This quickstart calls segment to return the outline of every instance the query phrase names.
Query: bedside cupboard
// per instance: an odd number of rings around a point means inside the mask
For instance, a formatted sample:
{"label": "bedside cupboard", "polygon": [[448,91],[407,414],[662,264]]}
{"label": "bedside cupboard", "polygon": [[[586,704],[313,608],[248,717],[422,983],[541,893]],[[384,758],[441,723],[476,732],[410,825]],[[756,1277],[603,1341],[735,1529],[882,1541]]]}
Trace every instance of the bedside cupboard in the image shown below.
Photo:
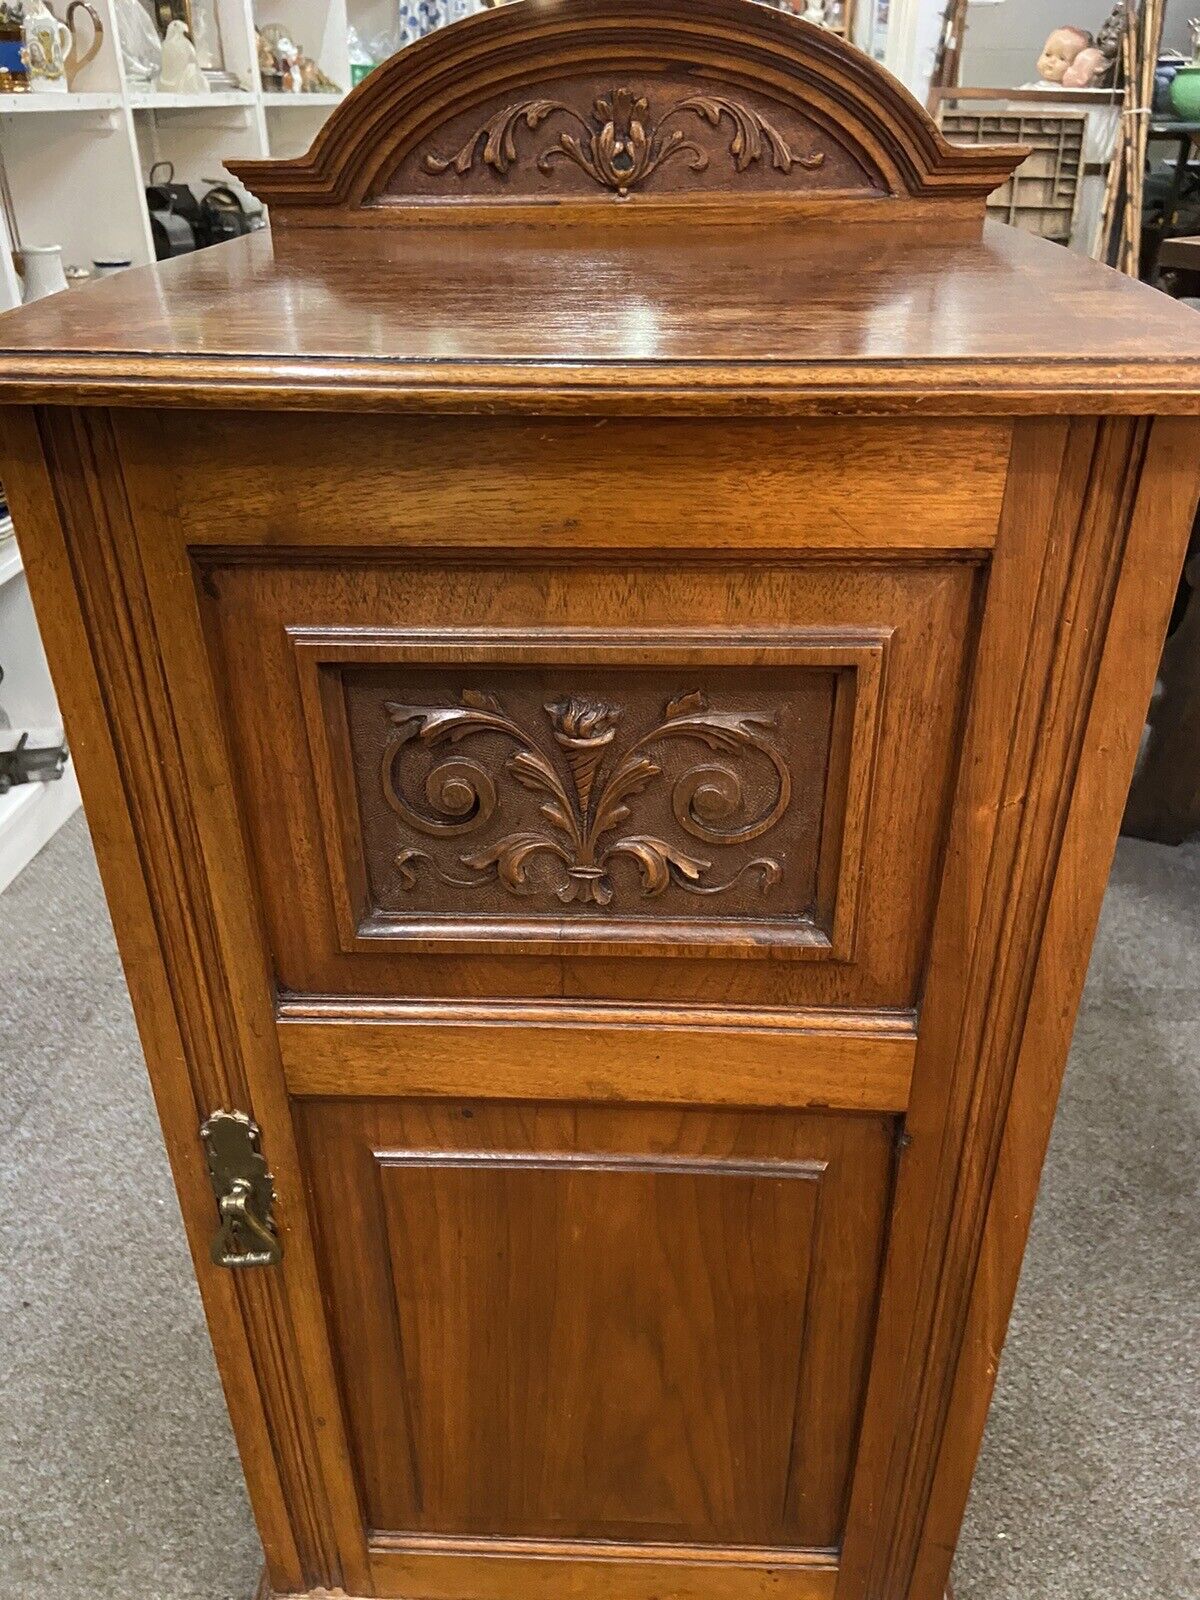
{"label": "bedside cupboard", "polygon": [[946,1587],[1109,863],[1200,480],[1200,319],[1147,288],[982,217],[1020,150],[951,147],[895,81],[836,36],[743,0],[522,0],[438,32],[388,61],[341,104],[305,158],[237,167],[271,211],[272,231],[38,303],[0,321],[0,460],[71,739],[267,1564],[263,1593],[464,1600],[936,1600]]}

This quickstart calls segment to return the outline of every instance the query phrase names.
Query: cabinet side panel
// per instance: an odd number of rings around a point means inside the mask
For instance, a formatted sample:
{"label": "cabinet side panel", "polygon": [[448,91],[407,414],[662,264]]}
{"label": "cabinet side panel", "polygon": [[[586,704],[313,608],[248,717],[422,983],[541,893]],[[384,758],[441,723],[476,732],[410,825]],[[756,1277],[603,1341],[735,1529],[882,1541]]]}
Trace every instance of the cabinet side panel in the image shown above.
{"label": "cabinet side panel", "polygon": [[1191,419],[1160,418],[1153,424],[1108,627],[1041,944],[1041,956],[1027,1014],[951,1398],[912,1588],[914,1600],[940,1595],[945,1590],[996,1377],[1064,1069],[1124,805],[1200,487],[1200,426]]}
{"label": "cabinet side panel", "polygon": [[[339,1469],[341,1419],[320,1324],[313,1316],[315,1274],[303,1208],[286,1201],[299,1192],[282,1072],[268,1027],[271,1001],[235,810],[221,803],[229,791],[224,745],[198,648],[194,597],[180,583],[171,507],[130,503],[109,413],[48,411],[27,416],[4,436],[25,495],[35,565],[45,567],[45,591],[39,594],[69,716],[75,695],[85,796],[97,818],[97,846],[169,1147],[176,1162],[180,1196],[274,1585],[280,1592],[366,1580],[361,1522]],[[235,1274],[213,1265],[207,1249],[217,1218],[199,1139],[199,1125],[214,1109],[244,1109],[264,1127],[264,1152],[278,1180],[283,1267]],[[74,606],[76,633],[60,638],[53,617],[62,599]],[[41,458],[41,481],[31,478],[27,462]]]}
{"label": "cabinet side panel", "polygon": [[[34,411],[7,407],[0,415],[0,468],[82,790],[86,812],[137,1022],[216,1356],[272,1579],[280,1589],[299,1589],[305,1578],[250,1354],[250,1333],[233,1275],[212,1271],[207,1258],[213,1199],[196,1131],[202,1115],[180,1024],[145,856],[155,845],[138,812],[136,792],[152,775],[131,746],[132,727],[140,707],[128,680],[135,654],[128,612],[87,550],[114,533],[84,511],[90,491],[104,499],[114,491],[109,470],[79,457],[48,462]],[[69,412],[57,420],[60,435],[75,426]]]}
{"label": "cabinet side panel", "polygon": [[[1014,438],[1013,466],[990,579],[945,872],[939,896],[907,1124],[910,1143],[900,1169],[869,1398],[838,1596],[935,1600],[941,1579],[914,1587],[922,1531],[929,1510],[965,1331],[1030,999],[1055,955],[1045,943],[1047,921],[1107,633],[1137,509],[1150,438],[1148,420],[1020,424]],[[1098,898],[1112,843],[1097,829],[1067,868]],[[1133,674],[1140,677],[1160,641],[1147,633],[1134,652]],[[1164,558],[1168,566],[1182,553],[1183,521]],[[1060,1025],[1060,1056],[1074,999]]]}

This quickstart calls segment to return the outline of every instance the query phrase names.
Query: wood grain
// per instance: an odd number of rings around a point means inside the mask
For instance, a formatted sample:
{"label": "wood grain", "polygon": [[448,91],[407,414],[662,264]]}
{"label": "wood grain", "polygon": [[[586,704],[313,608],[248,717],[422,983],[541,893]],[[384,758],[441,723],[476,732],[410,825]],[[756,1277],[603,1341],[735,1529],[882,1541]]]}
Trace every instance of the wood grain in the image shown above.
{"label": "wood grain", "polygon": [[[315,1457],[308,1404],[289,1381],[298,1359],[281,1283],[253,1284],[213,1268],[208,1252],[215,1214],[196,1129],[209,1110],[232,1104],[255,1106],[234,1041],[220,965],[212,949],[211,911],[195,848],[182,846],[179,835],[194,839],[194,820],[148,608],[144,573],[136,559],[121,481],[104,418],[41,418],[9,410],[0,429],[16,512],[22,523],[26,566],[55,663],[55,683],[82,771],[81,784],[144,1048],[155,1067],[152,1077],[201,1290],[272,1579],[281,1589],[296,1591],[339,1567],[330,1547],[323,1488],[313,1482]],[[281,1139],[269,1136],[266,1148],[277,1171]]]}
{"label": "wood grain", "polygon": [[556,1600],[575,1583],[600,1600],[660,1600],[666,1590],[676,1600],[831,1600],[837,1586],[836,1560],[807,1553],[765,1552],[756,1559],[746,1551],[713,1560],[709,1552],[685,1548],[674,1554],[649,1548],[639,1558],[617,1553],[600,1544],[519,1545],[512,1541],[481,1541],[474,1548],[465,1541],[380,1541],[372,1543],[372,1572],[379,1594],[412,1597],[418,1600],[457,1600],[464,1592],[480,1600]]}
{"label": "wood grain", "polygon": [[493,1002],[416,1003],[292,999],[280,1005],[280,1047],[289,1093],[304,1097],[341,1096],[385,1097],[486,1095],[491,1098],[573,1099],[833,1108],[857,1111],[902,1112],[906,1106],[917,1039],[912,1014],[730,1010],[545,1002],[516,1005]]}
{"label": "wood grain", "polygon": [[[1013,489],[1002,522],[980,651],[981,686],[968,725],[963,777],[934,938],[907,1128],[913,1139],[900,1172],[873,1377],[882,1387],[868,1401],[863,1440],[873,1465],[854,1487],[874,1507],[869,1521],[850,1516],[855,1532],[843,1552],[842,1582],[850,1594],[912,1593],[921,1529],[927,1510],[997,1161],[1013,1090],[1021,1035],[1037,973],[1048,907],[1090,706],[1149,437],[1148,425],[1111,422],[1017,438]],[[990,766],[996,800],[983,806],[969,799],[969,787],[985,779]],[[1008,650],[1022,668],[1011,675],[997,673],[995,652]],[[874,1432],[886,1409],[889,1424]]]}
{"label": "wood grain", "polygon": [[1171,420],[1158,420],[1150,432],[1136,498],[1130,512],[1122,566],[1102,638],[1094,688],[1047,909],[1040,956],[1026,1011],[951,1394],[912,1584],[914,1595],[949,1593],[948,1576],[996,1376],[1094,935],[1113,849],[1155,675],[1154,641],[1165,632],[1175,594],[1175,576],[1200,491],[1200,459],[1194,427]]}
{"label": "wood grain", "polygon": [[634,1559],[643,1544],[829,1550],[840,1535],[891,1172],[891,1123],[879,1118],[441,1101],[319,1100],[300,1110],[357,1461],[371,1527],[382,1533],[610,1541],[613,1555]]}
{"label": "wood grain", "polygon": [[[657,448],[647,449],[645,424],[613,418],[601,422],[545,420],[533,429],[505,417],[467,425],[451,420],[364,416],[355,425],[355,448],[347,452],[344,430],[321,417],[262,415],[230,427],[227,417],[215,414],[124,418],[121,440],[129,461],[178,475],[178,502],[191,546],[297,548],[473,550],[482,555],[503,548],[647,551],[677,545],[720,553],[732,548],[841,550],[986,551],[996,538],[1011,426],[999,421],[785,423],[726,420],[714,425],[664,421],[656,427]],[[285,451],[297,454],[286,480],[262,467]]]}
{"label": "wood grain", "polygon": [[[986,224],[981,242],[897,241],[888,227],[873,235],[827,227],[793,231],[765,226],[687,227],[684,251],[678,227],[612,226],[594,227],[305,231],[301,237],[258,233],[20,308],[0,318],[0,381],[9,400],[97,403],[132,408],[446,412],[461,415],[710,416],[756,421],[773,416],[972,416],[1200,412],[1200,327],[1190,311],[1158,292],[1011,227]],[[924,512],[936,523],[941,495],[973,468],[965,450],[948,465]],[[323,470],[337,472],[341,451],[325,452]],[[307,459],[294,465],[311,491]],[[596,457],[614,461],[600,439]],[[226,439],[236,459],[237,428]],[[903,495],[903,470],[890,483]],[[778,528],[781,506],[766,512]]]}

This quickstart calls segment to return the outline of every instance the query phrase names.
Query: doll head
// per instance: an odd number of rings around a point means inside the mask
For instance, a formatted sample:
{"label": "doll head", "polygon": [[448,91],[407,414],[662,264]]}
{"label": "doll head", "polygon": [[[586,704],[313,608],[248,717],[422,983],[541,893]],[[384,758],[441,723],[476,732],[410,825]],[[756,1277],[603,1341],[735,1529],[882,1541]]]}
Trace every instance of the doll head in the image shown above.
{"label": "doll head", "polygon": [[1092,45],[1091,36],[1083,30],[1065,24],[1054,30],[1049,36],[1038,59],[1037,70],[1041,81],[1059,84],[1063,82],[1066,73],[1080,52]]}
{"label": "doll head", "polygon": [[1063,88],[1087,88],[1095,86],[1107,71],[1108,63],[1104,53],[1096,46],[1087,46],[1078,53],[1062,78]]}

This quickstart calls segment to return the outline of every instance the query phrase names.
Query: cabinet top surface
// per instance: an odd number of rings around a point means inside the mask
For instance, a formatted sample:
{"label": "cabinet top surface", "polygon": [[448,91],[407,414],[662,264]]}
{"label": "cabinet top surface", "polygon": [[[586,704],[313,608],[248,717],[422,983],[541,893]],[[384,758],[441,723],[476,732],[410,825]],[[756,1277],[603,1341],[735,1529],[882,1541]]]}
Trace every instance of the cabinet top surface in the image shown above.
{"label": "cabinet top surface", "polygon": [[275,236],[262,233],[21,308],[0,321],[0,398],[35,402],[609,412],[1200,411],[1200,319],[1164,296],[1041,240],[983,222],[985,200],[1023,158],[1020,148],[951,145],[908,91],[867,56],[823,29],[746,0],[516,0],[437,31],[391,57],[339,104],[305,156],[233,166],[270,207]]}
{"label": "cabinet top surface", "polygon": [[636,229],[488,227],[266,232],[44,300],[0,318],[0,397],[24,401],[442,408],[737,410],[743,405],[789,410],[1200,410],[1200,318],[1159,293],[1060,248],[995,223],[976,241],[906,245],[863,225],[828,231],[792,226]]}

